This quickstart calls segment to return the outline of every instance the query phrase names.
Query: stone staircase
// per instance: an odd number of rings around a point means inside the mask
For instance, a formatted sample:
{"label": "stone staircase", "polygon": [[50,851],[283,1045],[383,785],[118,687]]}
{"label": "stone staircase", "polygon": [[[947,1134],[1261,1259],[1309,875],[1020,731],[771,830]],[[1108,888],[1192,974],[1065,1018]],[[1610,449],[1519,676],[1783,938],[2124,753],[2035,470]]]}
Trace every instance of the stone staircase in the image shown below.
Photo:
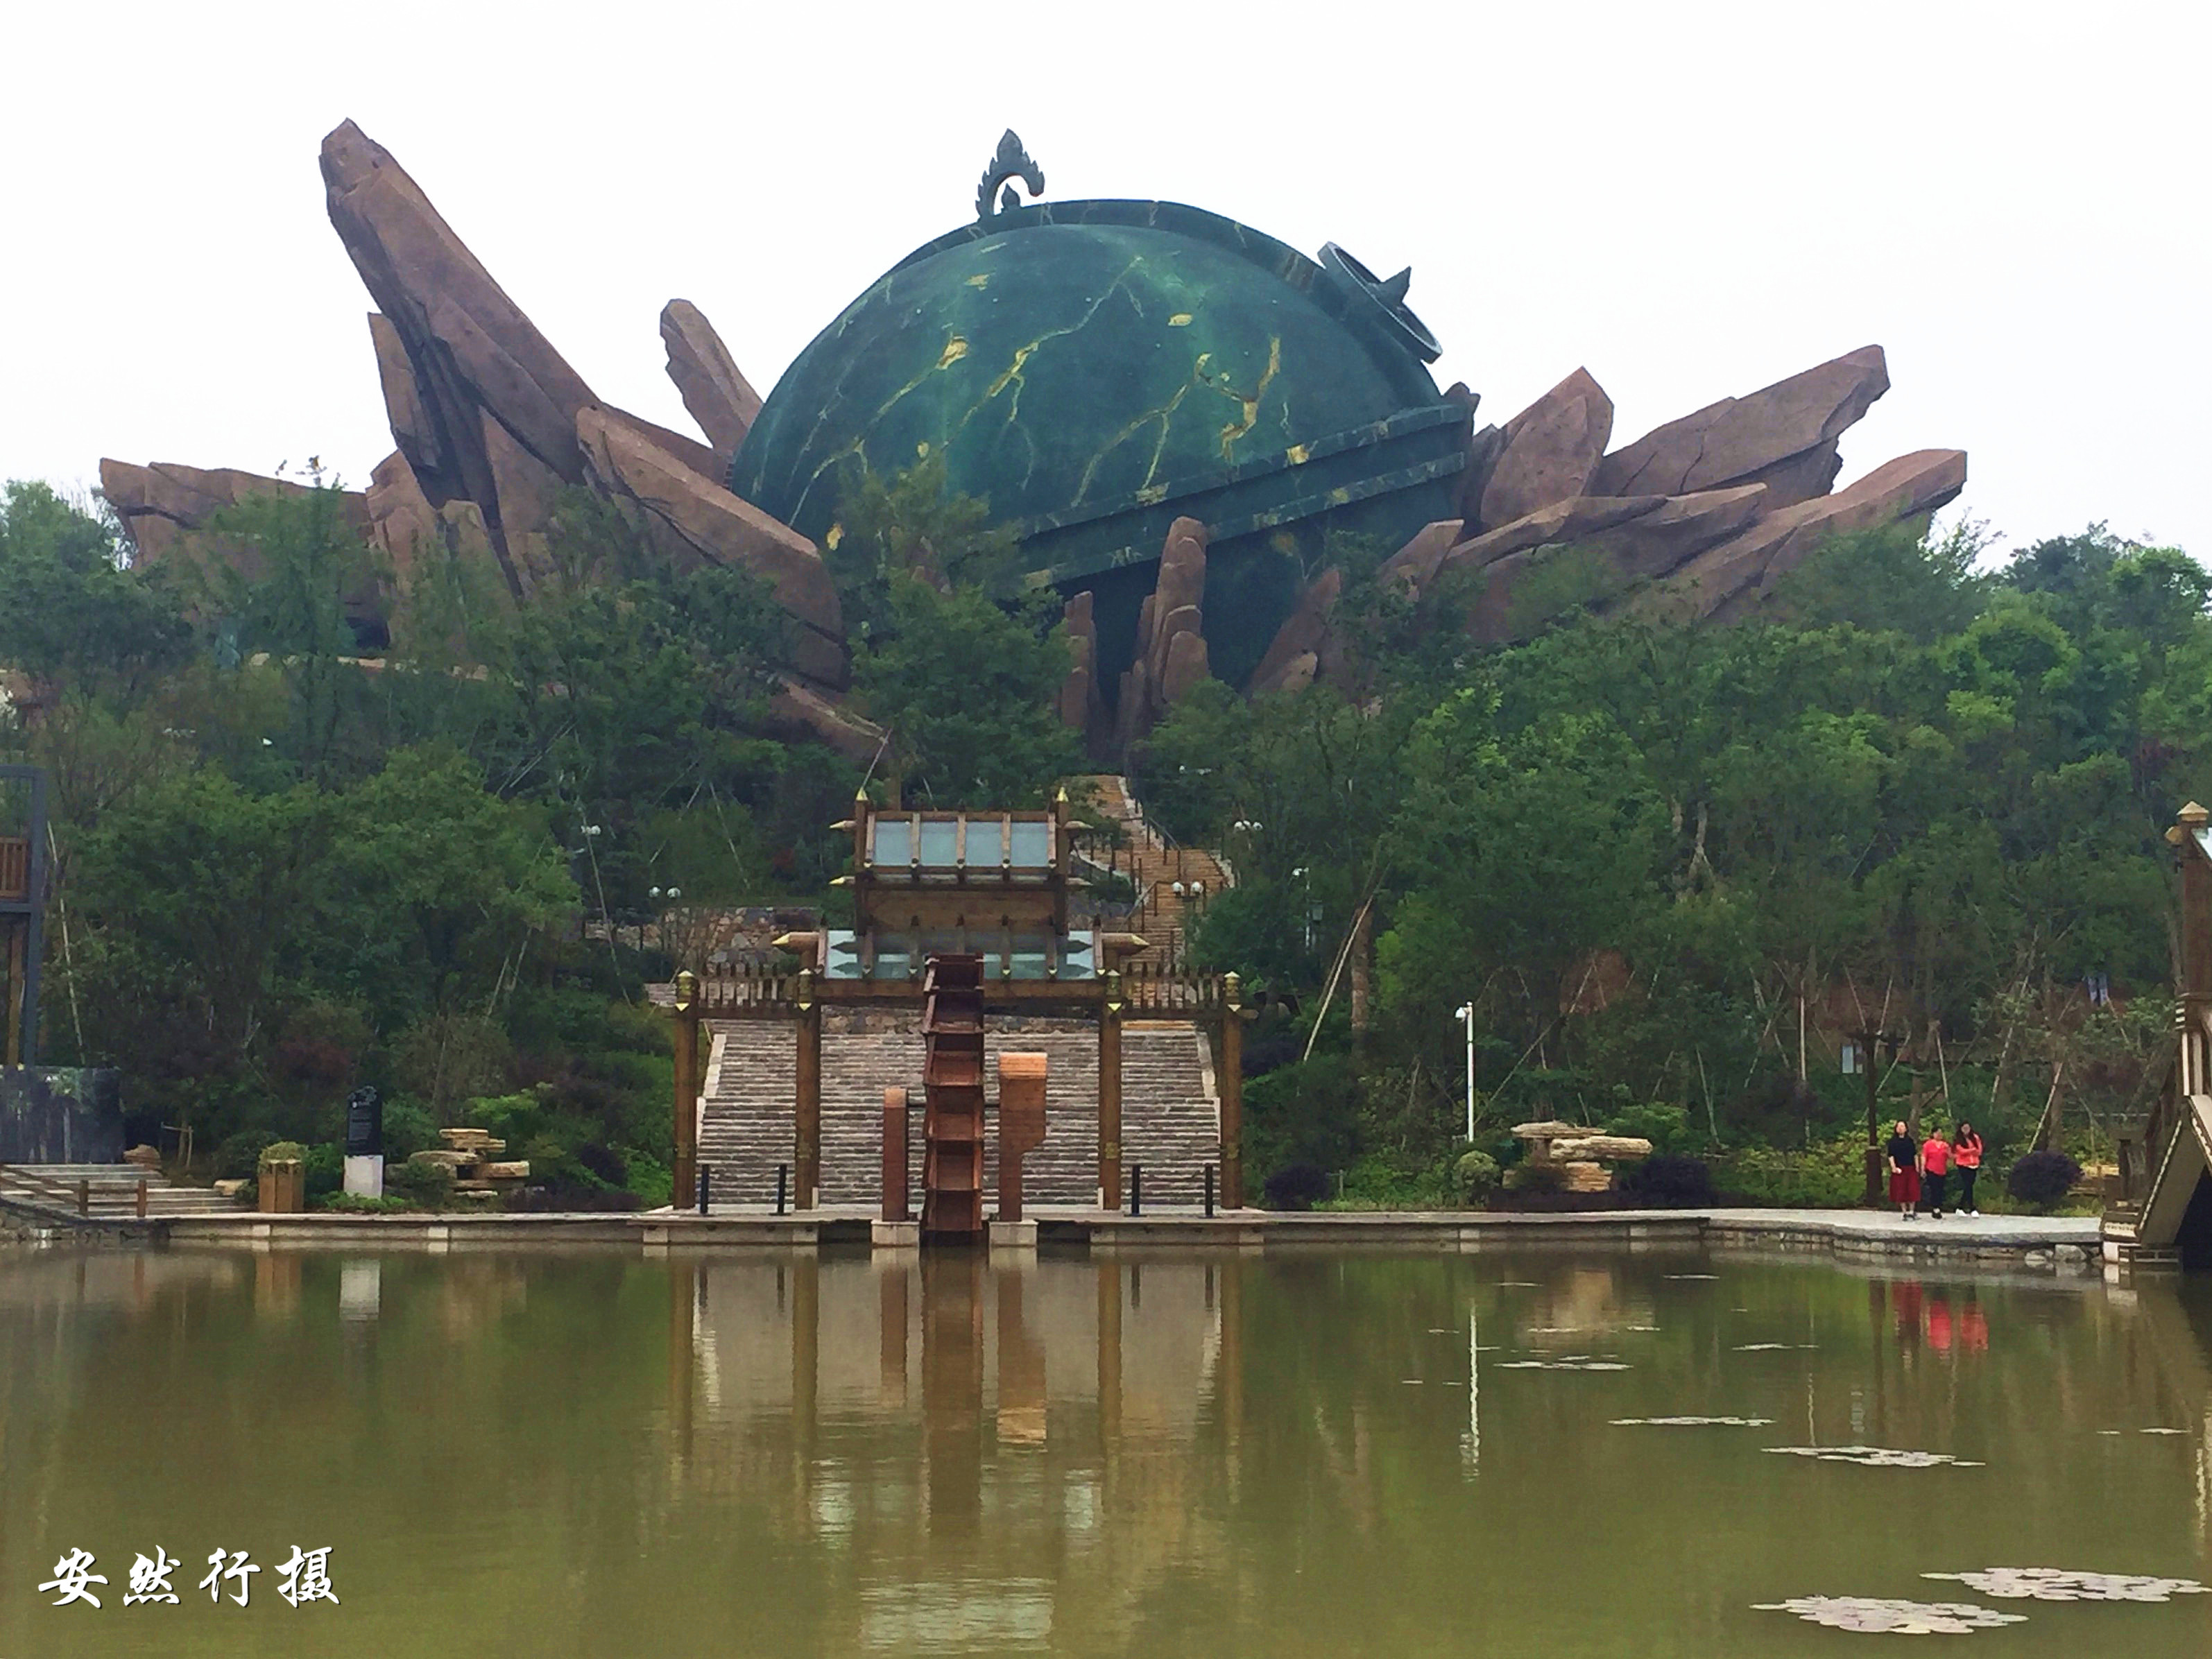
{"label": "stone staircase", "polygon": [[[909,1091],[909,1183],[918,1202],[921,1189],[923,1043],[917,1012],[826,1016],[823,1036],[821,1206],[876,1208],[879,1200],[883,1089],[902,1085]],[[716,1206],[763,1207],[774,1204],[777,1165],[793,1162],[796,1032],[789,1022],[749,1020],[713,1023],[699,1146]],[[1132,1023],[1123,1031],[1123,1163],[1144,1165],[1146,1204],[1198,1206],[1202,1197],[1203,1167],[1218,1158],[1218,1103],[1206,1038],[1197,1026],[1185,1022]],[[1024,1199],[1030,1205],[1093,1207],[1097,1205],[1097,1042],[1096,1029],[1064,1022],[998,1020],[987,1028],[987,1108],[995,1120],[997,1054],[1006,1048],[1048,1055],[1047,1136],[1024,1163]],[[996,1195],[995,1121],[987,1148],[986,1193]]]}
{"label": "stone staircase", "polygon": [[164,1175],[127,1164],[21,1164],[0,1166],[0,1194],[71,1213],[79,1213],[76,1194],[80,1182],[87,1185],[88,1206],[82,1212],[100,1219],[129,1219],[137,1216],[137,1185],[143,1178],[147,1183],[148,1218],[234,1212],[243,1207],[236,1199],[222,1196],[210,1188],[173,1185]]}
{"label": "stone staircase", "polygon": [[[1148,821],[1129,792],[1126,778],[1115,774],[1087,778],[1101,815],[1119,823],[1125,842],[1114,856],[1116,867],[1130,878],[1137,895],[1137,909],[1126,926],[1148,941],[1147,949],[1130,960],[1163,971],[1181,965],[1188,924],[1203,904],[1233,884],[1233,872],[1218,854],[1206,849],[1179,847]],[[1188,892],[1201,890],[1206,897],[1194,900],[1174,891],[1179,881]]]}

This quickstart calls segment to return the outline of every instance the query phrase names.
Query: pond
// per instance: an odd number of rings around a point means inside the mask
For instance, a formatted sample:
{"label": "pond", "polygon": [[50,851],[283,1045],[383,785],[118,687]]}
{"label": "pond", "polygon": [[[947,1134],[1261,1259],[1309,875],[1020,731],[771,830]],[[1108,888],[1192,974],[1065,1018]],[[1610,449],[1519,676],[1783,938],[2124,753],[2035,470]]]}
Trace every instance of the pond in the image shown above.
{"label": "pond", "polygon": [[[1011,1268],[955,1253],[890,1267],[863,1255],[0,1255],[0,1659],[119,1655],[1338,1655],[1732,1658],[1885,1650],[1893,1639],[1805,1621],[1957,1620],[1986,1655],[2212,1652],[2212,1597],[2180,1586],[2075,1583],[1929,1577],[2015,1567],[2212,1582],[2212,1286],[2107,1288],[2092,1279],[1898,1277],[1705,1254],[1072,1257]],[[280,1598],[279,1567],[324,1547],[335,1604]],[[100,1609],[35,1589],[76,1549],[96,1557]],[[180,1602],[123,1605],[133,1558],[161,1547]],[[198,1589],[218,1547],[262,1571]],[[1965,1612],[1911,1614],[1804,1598],[1948,1604]]]}

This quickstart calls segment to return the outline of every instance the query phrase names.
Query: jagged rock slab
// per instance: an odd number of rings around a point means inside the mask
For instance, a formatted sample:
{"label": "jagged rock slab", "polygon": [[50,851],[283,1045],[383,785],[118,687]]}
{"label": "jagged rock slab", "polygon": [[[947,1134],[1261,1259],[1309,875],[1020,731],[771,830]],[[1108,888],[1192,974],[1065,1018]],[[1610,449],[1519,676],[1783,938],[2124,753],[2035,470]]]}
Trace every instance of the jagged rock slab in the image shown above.
{"label": "jagged rock slab", "polygon": [[1894,459],[1837,494],[1789,507],[1759,519],[1746,531],[1688,561],[1668,582],[1664,604],[1686,606],[1694,614],[1727,620],[1738,617],[1823,541],[1833,536],[1923,517],[1956,498],[1966,481],[1966,455],[1961,451],[1929,449]]}
{"label": "jagged rock slab", "polygon": [[666,353],[668,373],[685,405],[718,456],[726,463],[743,441],[763,401],[745,378],[714,330],[697,307],[686,299],[670,300],[659,317],[659,329]]}
{"label": "jagged rock slab", "polygon": [[440,444],[436,426],[424,402],[399,331],[388,318],[373,311],[368,318],[389,425],[400,453],[407,459],[410,472],[438,472],[446,466],[448,459]]}
{"label": "jagged rock slab", "polygon": [[396,440],[434,507],[463,498],[480,504],[510,586],[520,597],[528,586],[505,539],[509,510],[501,501],[483,435],[487,416],[541,467],[564,483],[581,483],[584,466],[574,440],[576,416],[596,401],[589,388],[477,260],[394,158],[348,120],[325,137],[320,155],[329,216],[398,346],[408,372],[401,376],[382,328],[373,324]]}
{"label": "jagged rock slab", "polygon": [[1103,702],[1097,679],[1097,652],[1093,594],[1086,590],[1065,602],[1063,621],[1073,662],[1057,701],[1057,710],[1063,725],[1083,735],[1087,748],[1103,744],[1107,736]]}
{"label": "jagged rock slab", "polygon": [[1142,602],[1133,663],[1121,678],[1115,712],[1115,739],[1123,749],[1141,739],[1192,687],[1210,677],[1202,613],[1207,543],[1206,527],[1195,519],[1179,517],[1170,526],[1158,568],[1154,592]]}
{"label": "jagged rock slab", "polygon": [[1579,541],[1614,526],[1659,509],[1667,498],[1650,495],[1626,497],[1577,496],[1552,504],[1450,548],[1440,562],[1438,574],[1480,570],[1515,553],[1548,544]]}
{"label": "jagged rock slab", "polygon": [[1309,584],[1291,615],[1282,624],[1248,685],[1249,695],[1304,690],[1319,678],[1327,678],[1338,649],[1332,628],[1333,611],[1342,592],[1342,573],[1333,567]]}
{"label": "jagged rock slab", "polygon": [[1482,492],[1479,522],[1485,526],[1503,526],[1556,502],[1585,494],[1627,492],[1595,490],[1589,482],[1610,439],[1613,411],[1612,401],[1586,369],[1578,368],[1504,426],[1504,447]]}
{"label": "jagged rock slab", "polygon": [[608,495],[634,502],[665,551],[679,559],[697,559],[750,569],[769,583],[777,601],[799,624],[792,630],[792,667],[832,688],[845,685],[848,673],[839,600],[826,568],[810,541],[678,460],[620,412],[592,407],[580,412],[576,435],[593,485]]}
{"label": "jagged rock slab", "polygon": [[1417,599],[1431,586],[1446,556],[1460,542],[1464,520],[1447,520],[1431,523],[1418,532],[1402,548],[1385,560],[1376,572],[1378,582],[1400,586],[1412,598]]}
{"label": "jagged rock slab", "polygon": [[[1632,585],[1672,572],[1700,552],[1731,538],[1754,520],[1764,501],[1765,485],[1753,484],[1673,498],[1620,498],[1648,506],[1595,531],[1555,534],[1538,545],[1515,550],[1482,568],[1481,586],[1468,612],[1468,633],[1482,643],[1498,643],[1524,635],[1553,615],[1616,596]],[[1558,515],[1560,524],[1572,524],[1577,515],[1571,512]],[[1585,520],[1604,519],[1602,512],[1585,515]],[[1583,498],[1601,505],[1607,498]]]}
{"label": "jagged rock slab", "polygon": [[1758,481],[1768,484],[1768,511],[1785,507],[1827,494],[1840,466],[1836,441],[1890,386],[1881,347],[1871,344],[1740,398],[1726,398],[1655,430],[1602,459],[1588,485],[1594,495],[1680,495]]}
{"label": "jagged rock slab", "polygon": [[[199,469],[170,462],[142,466],[104,458],[100,463],[101,493],[118,516],[138,557],[151,564],[179,556],[190,538],[190,552],[198,562],[228,567],[250,581],[264,573],[258,552],[252,545],[207,530],[213,515],[256,496],[305,495],[310,486],[234,469]],[[343,597],[347,620],[356,627],[383,624],[389,610],[388,597],[373,572],[365,568]],[[371,539],[371,514],[362,492],[343,491],[340,501],[349,528],[366,543]]]}
{"label": "jagged rock slab", "polygon": [[770,697],[769,717],[791,736],[820,741],[856,763],[866,765],[877,758],[885,736],[884,730],[855,713],[840,701],[793,678],[782,681]]}

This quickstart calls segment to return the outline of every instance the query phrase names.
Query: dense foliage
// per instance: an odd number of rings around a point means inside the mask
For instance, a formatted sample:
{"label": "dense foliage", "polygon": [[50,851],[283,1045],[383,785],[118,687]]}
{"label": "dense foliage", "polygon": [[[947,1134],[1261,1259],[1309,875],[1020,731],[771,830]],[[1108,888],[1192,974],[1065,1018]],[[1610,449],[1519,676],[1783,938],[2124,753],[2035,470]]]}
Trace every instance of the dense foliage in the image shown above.
{"label": "dense foliage", "polygon": [[2061,1137],[2109,1150],[2109,1120],[2139,1109],[2158,1078],[2174,897],[2160,833],[2211,781],[2212,629],[2206,572],[2178,550],[2133,546],[2096,529],[1995,562],[1964,533],[1926,542],[1897,531],[1839,538],[1787,580],[1753,623],[1699,627],[1626,605],[1483,655],[1443,635],[1370,626],[1364,702],[1322,690],[1249,702],[1210,686],[1182,704],[1139,759],[1146,799],[1179,838],[1227,847],[1239,877],[1199,929],[1200,955],[1297,999],[1297,1029],[1310,1026],[1363,908],[1376,936],[1373,997],[1358,1011],[1337,982],[1319,1039],[1251,1085],[1253,1158],[1346,1170],[1346,1195],[1401,1196],[1443,1166],[1462,1129],[1459,1004],[1477,1006],[1486,1150],[1518,1156],[1504,1125],[1556,1115],[1651,1138],[1662,1153],[1713,1152],[1723,1189],[1796,1199],[1845,1200],[1858,1191],[1865,1077],[1844,1074],[1838,1037],[1861,1027],[1889,1035],[1874,1061],[1883,1118],[1973,1119],[2001,1158]]}
{"label": "dense foliage", "polygon": [[[1194,951],[1267,995],[1249,1043],[1248,1170],[1282,1202],[1455,1202],[1528,1183],[1509,1125],[1558,1116],[1652,1139],[1651,1182],[1800,1202],[1849,1201],[1861,1180],[1865,1072],[1845,1073],[1837,1039],[1860,1027],[1887,1034],[1870,1060],[1882,1118],[1976,1121],[1999,1165],[2039,1144],[2091,1158],[2157,1084],[2174,904],[2160,836],[2183,800],[2212,789],[2212,582],[2179,550],[2130,545],[2099,528],[1996,559],[1969,534],[1872,533],[1832,542],[1741,626],[1698,625],[1625,602],[1492,651],[1371,579],[1377,549],[1340,549],[1350,666],[1339,688],[1247,702],[1225,684],[1201,685],[1129,760],[1149,811],[1184,842],[1222,848],[1238,878],[1200,917]],[[830,830],[856,788],[935,805],[1028,803],[1089,765],[1052,710],[1070,659],[1048,611],[1014,595],[1010,546],[924,466],[896,480],[854,480],[829,556],[854,643],[854,704],[886,734],[873,767],[858,767],[776,720],[773,667],[787,619],[743,572],[670,567],[634,524],[580,491],[560,501],[532,603],[518,607],[487,566],[429,547],[403,574],[378,570],[327,488],[240,507],[214,527],[229,557],[132,568],[111,520],[30,483],[0,495],[0,653],[36,718],[0,716],[0,745],[52,771],[58,875],[44,1032],[48,1057],[121,1064],[136,1138],[185,1123],[232,1168],[278,1135],[326,1146],[349,1087],[384,1087],[402,1151],[463,1120],[491,1127],[570,1197],[667,1192],[667,1043],[641,988],[672,963],[637,931],[680,888],[692,907],[824,901],[844,852]],[[1480,1050],[1477,1138],[1465,1143],[1459,1005],[1474,1003]],[[362,603],[381,583],[398,594],[387,637]]]}

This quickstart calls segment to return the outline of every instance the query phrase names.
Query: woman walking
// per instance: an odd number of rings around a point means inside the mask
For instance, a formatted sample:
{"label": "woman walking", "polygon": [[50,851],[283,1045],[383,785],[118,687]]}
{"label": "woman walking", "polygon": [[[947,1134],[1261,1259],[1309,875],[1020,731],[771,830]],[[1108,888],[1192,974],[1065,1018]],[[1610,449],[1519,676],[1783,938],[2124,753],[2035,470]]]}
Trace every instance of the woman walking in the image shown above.
{"label": "woman walking", "polygon": [[1923,1175],[1923,1194],[1928,1208],[1935,1218],[1942,1219],[1952,1149],[1938,1130],[1931,1130],[1921,1151],[1921,1164]]}
{"label": "woman walking", "polygon": [[1958,1209],[1963,1215],[1978,1217],[1975,1196],[1976,1183],[1984,1150],[1984,1141],[1970,1123],[1961,1121],[1953,1137],[1953,1159],[1959,1178]]}
{"label": "woman walking", "polygon": [[1911,1219],[1921,1195],[1915,1145],[1903,1121],[1895,1121],[1893,1134],[1884,1149],[1889,1170],[1888,1194],[1890,1201],[1899,1206],[1900,1216]]}

